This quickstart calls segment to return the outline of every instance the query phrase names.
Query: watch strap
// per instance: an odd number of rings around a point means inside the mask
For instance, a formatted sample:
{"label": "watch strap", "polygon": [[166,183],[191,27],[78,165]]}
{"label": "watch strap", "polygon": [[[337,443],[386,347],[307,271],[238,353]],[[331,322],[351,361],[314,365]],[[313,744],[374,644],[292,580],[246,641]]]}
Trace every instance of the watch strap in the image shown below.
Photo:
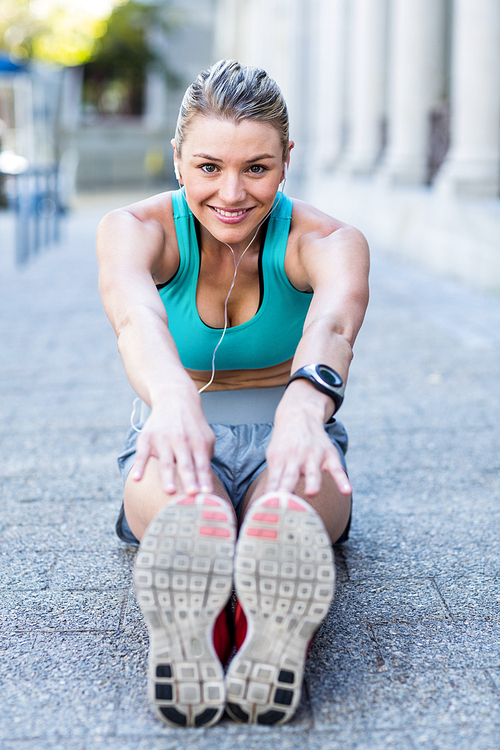
{"label": "watch strap", "polygon": [[[319,391],[331,397],[335,405],[334,415],[338,410],[344,401],[344,385],[341,377],[335,370],[326,365],[316,364],[314,365],[306,365],[295,372],[288,381],[287,386],[296,379],[306,379]],[[327,383],[320,373],[319,368],[326,371],[328,374],[336,383]],[[331,423],[330,419],[327,423]]]}

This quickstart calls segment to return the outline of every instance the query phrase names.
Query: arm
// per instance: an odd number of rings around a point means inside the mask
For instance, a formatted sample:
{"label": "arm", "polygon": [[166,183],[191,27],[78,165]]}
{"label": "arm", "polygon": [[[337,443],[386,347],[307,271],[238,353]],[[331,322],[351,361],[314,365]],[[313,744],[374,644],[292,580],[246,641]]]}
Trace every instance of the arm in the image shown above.
{"label": "arm", "polygon": [[204,416],[196,386],[183,367],[168,327],[167,314],[156,289],[154,277],[158,275],[168,278],[175,272],[178,261],[175,248],[168,245],[164,217],[158,216],[154,206],[142,207],[112,211],[100,222],[96,241],[99,266],[99,287],[105,310],[117,336],[118,346],[130,383],[139,396],[153,409],[138,440],[133,478],[140,481],[149,457],[157,457],[163,489],[171,494],[177,490],[174,469],[175,465],[185,492],[211,491],[210,461],[214,438]]}
{"label": "arm", "polygon": [[[368,300],[368,281],[369,261],[367,244],[362,234],[351,227],[333,224],[333,231],[320,236],[309,232],[299,244],[296,263],[291,268],[296,275],[292,280],[299,288],[312,287],[315,292],[305,321],[303,333],[293,360],[292,373],[307,364],[323,363],[332,366],[346,383],[354,342],[363,320]],[[319,492],[323,471],[329,471],[342,494],[350,494],[351,488],[336,451],[325,434],[324,424],[335,410],[333,400],[317,390],[306,380],[299,379],[290,384],[277,408],[273,436],[268,451],[268,490],[294,490],[300,477],[305,477],[305,494],[313,496]]]}

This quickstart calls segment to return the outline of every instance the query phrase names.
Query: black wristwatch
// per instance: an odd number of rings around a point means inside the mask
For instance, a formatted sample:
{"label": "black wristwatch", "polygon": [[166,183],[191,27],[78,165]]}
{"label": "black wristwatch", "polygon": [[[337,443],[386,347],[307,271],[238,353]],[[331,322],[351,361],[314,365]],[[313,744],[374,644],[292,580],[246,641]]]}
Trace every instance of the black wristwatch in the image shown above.
{"label": "black wristwatch", "polygon": [[287,386],[296,379],[306,379],[319,391],[331,397],[335,405],[334,415],[342,405],[344,398],[344,385],[341,376],[333,369],[327,365],[321,364],[311,364],[303,367],[296,371],[289,379]]}

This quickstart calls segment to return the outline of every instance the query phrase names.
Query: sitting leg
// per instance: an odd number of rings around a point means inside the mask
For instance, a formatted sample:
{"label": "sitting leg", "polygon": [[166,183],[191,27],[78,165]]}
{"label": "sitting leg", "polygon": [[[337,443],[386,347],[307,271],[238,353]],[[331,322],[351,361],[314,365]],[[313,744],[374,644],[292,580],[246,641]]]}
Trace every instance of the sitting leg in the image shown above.
{"label": "sitting leg", "polygon": [[180,495],[168,496],[161,489],[155,460],[151,459],[147,471],[140,483],[128,478],[125,495],[126,518],[133,532],[141,541],[134,577],[138,603],[147,621],[150,639],[149,668],[149,695],[158,716],[170,726],[208,726],[216,723],[222,716],[225,706],[224,671],[221,662],[223,648],[215,648],[216,641],[225,640],[226,648],[229,641],[224,609],[231,594],[236,524],[234,512],[217,477],[213,481],[221,495],[202,493],[195,496]]}
{"label": "sitting leg", "polygon": [[[265,471],[254,483],[246,497],[243,510],[244,517],[235,555],[235,583],[239,604],[237,614],[237,642],[244,642],[230,665],[226,679],[229,714],[238,721],[266,724],[281,724],[291,720],[300,700],[305,659],[311,639],[327,612],[334,592],[334,571],[331,541],[339,539],[347,524],[350,512],[350,498],[334,492],[333,480],[325,474],[322,492],[313,499],[300,497],[303,486],[299,485],[297,494],[279,492],[262,495],[266,480]],[[238,631],[244,629],[243,637]]]}
{"label": "sitting leg", "polygon": [[[180,491],[172,495],[165,493],[161,486],[157,459],[150,457],[142,481],[133,480],[130,472],[125,482],[124,500],[125,515],[130,528],[138,540],[141,540],[146,528],[162,507],[184,494]],[[213,471],[212,478],[215,494],[228,502],[231,506],[229,498],[221,481]]]}
{"label": "sitting leg", "polygon": [[[324,472],[321,491],[315,497],[308,497],[304,491],[304,481],[302,477],[293,493],[302,498],[311,505],[321,518],[333,544],[340,538],[348,523],[351,511],[351,497],[340,493],[330,474]],[[245,498],[242,509],[241,518],[243,519],[250,506],[266,491],[267,470],[264,470],[251,486]]]}

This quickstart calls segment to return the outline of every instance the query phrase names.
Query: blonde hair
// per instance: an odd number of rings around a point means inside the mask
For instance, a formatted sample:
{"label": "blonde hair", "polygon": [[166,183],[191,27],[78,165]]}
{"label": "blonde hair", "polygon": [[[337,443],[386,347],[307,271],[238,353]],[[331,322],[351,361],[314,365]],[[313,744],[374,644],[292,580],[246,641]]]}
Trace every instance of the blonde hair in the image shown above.
{"label": "blonde hair", "polygon": [[215,117],[239,122],[246,119],[266,123],[274,127],[279,134],[283,152],[283,160],[287,158],[289,142],[289,124],[287,107],[282,92],[274,80],[262,69],[256,67],[244,66],[234,60],[221,60],[206,70],[202,71],[186,91],[181,104],[175,134],[176,145],[179,156],[190,124],[195,116]]}

